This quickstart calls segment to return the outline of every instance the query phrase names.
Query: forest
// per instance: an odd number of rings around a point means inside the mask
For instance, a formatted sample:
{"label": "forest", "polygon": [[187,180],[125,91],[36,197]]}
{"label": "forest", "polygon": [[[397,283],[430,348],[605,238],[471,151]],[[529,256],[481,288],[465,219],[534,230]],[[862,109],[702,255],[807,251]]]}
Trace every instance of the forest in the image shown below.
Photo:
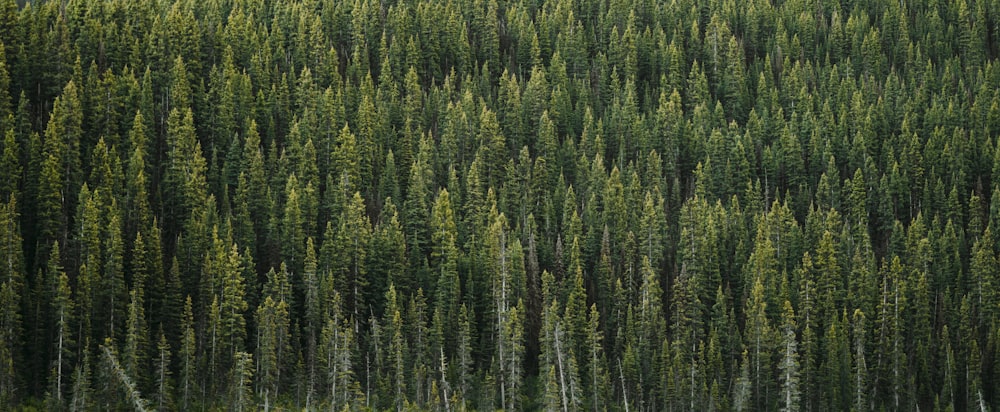
{"label": "forest", "polygon": [[620,411],[990,411],[1000,406],[1000,0],[0,0],[0,410],[462,411],[469,410]]}

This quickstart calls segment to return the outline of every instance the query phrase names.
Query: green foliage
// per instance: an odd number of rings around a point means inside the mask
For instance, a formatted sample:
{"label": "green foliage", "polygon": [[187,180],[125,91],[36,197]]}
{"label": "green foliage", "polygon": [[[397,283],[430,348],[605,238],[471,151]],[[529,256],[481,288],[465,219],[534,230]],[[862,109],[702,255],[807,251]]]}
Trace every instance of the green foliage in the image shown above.
{"label": "green foliage", "polygon": [[17,370],[24,367],[20,353],[23,336],[21,308],[22,299],[25,295],[26,284],[23,274],[22,256],[20,247],[21,239],[16,200],[12,197],[8,203],[0,205],[0,262],[5,262],[0,277],[0,302],[3,306],[0,310],[0,357],[0,405],[12,405],[16,399],[17,381]]}
{"label": "green foliage", "polygon": [[211,410],[217,409],[616,410],[995,410],[1000,403],[1000,93],[997,1],[945,0],[916,5],[893,2],[566,0],[354,2],[20,2],[5,0],[0,9],[0,408]]}

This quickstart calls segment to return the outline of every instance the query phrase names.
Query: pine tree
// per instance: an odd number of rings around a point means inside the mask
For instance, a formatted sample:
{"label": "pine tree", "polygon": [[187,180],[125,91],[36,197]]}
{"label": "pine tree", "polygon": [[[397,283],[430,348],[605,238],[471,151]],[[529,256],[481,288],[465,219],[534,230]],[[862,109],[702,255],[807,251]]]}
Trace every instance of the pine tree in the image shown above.
{"label": "pine tree", "polygon": [[472,394],[473,364],[472,350],[474,332],[472,325],[474,314],[470,314],[465,303],[459,308],[458,328],[458,345],[455,364],[458,370],[458,392],[456,395],[461,399],[470,399]]}
{"label": "pine tree", "polygon": [[22,328],[22,299],[25,295],[26,284],[23,274],[23,259],[20,228],[16,197],[12,196],[6,203],[0,203],[0,406],[11,405],[17,398],[18,373],[23,373],[24,364],[20,354],[24,336]]}
{"label": "pine tree", "polygon": [[124,350],[122,357],[123,369],[126,375],[132,377],[139,388],[146,388],[144,378],[148,375],[144,374],[148,361],[148,328],[146,324],[142,291],[141,287],[137,287],[130,292],[130,300],[128,308],[128,315],[126,321],[126,330]]}
{"label": "pine tree", "polygon": [[313,238],[309,237],[307,241],[304,271],[302,275],[303,301],[303,331],[305,338],[304,360],[308,367],[308,381],[307,386],[310,400],[318,384],[317,367],[319,363],[318,352],[322,329],[325,322],[324,302],[320,301],[321,287],[320,277]]}
{"label": "pine tree", "polygon": [[[127,319],[128,291],[124,276],[124,241],[122,230],[121,212],[116,203],[113,199],[105,212],[109,219],[104,223],[106,227],[103,246],[104,256],[102,260],[104,262],[102,283],[97,286],[101,289],[98,294],[101,301],[99,306],[104,314],[97,319],[108,322],[103,325],[96,325],[107,329],[104,336],[118,339]],[[143,300],[140,296],[140,306]],[[148,340],[148,335],[142,338]]]}
{"label": "pine tree", "polygon": [[603,335],[601,331],[599,313],[595,303],[590,309],[588,334],[587,339],[588,371],[587,377],[588,384],[586,389],[590,395],[590,400],[588,408],[596,412],[604,409],[609,401],[609,390],[610,381],[606,365],[606,357],[602,345]]}
{"label": "pine tree", "polygon": [[94,395],[95,395],[92,385],[92,373],[91,369],[90,352],[83,353],[83,359],[73,375],[72,388],[72,397],[70,400],[70,410],[85,410],[93,407],[95,403]]}
{"label": "pine tree", "polygon": [[51,289],[50,313],[52,318],[50,325],[53,329],[51,335],[54,336],[52,366],[50,373],[49,382],[50,389],[49,394],[53,403],[52,408],[61,408],[64,404],[63,388],[72,374],[73,357],[75,352],[74,347],[76,343],[72,338],[74,304],[68,278],[60,263],[61,257],[59,244],[55,243],[52,247],[46,271],[46,275]]}
{"label": "pine tree", "polygon": [[390,403],[386,404],[400,412],[408,400],[407,394],[408,392],[406,375],[409,363],[406,362],[405,356],[408,352],[407,343],[404,337],[404,328],[399,300],[394,286],[391,284],[386,295],[387,306],[382,324],[384,325],[384,344],[386,348],[384,359],[385,365],[381,370],[380,382],[382,386],[381,391]]}
{"label": "pine tree", "polygon": [[334,269],[335,289],[344,293],[344,309],[357,321],[368,312],[368,304],[373,300],[369,297],[367,271],[365,264],[371,237],[371,227],[365,211],[364,201],[359,193],[355,192],[340,217],[340,226],[333,243],[336,247],[337,253]]}
{"label": "pine tree", "polygon": [[543,368],[554,369],[554,394],[557,398],[557,407],[562,410],[577,409],[581,406],[577,403],[583,399],[577,398],[582,395],[577,385],[579,381],[576,366],[576,362],[568,341],[564,325],[558,314],[558,301],[553,300],[543,315],[543,343],[543,355],[547,361],[542,363]]}
{"label": "pine tree", "polygon": [[700,401],[698,394],[699,386],[698,377],[703,371],[702,363],[704,359],[699,352],[698,346],[704,342],[704,320],[702,316],[703,305],[698,296],[698,281],[685,265],[673,283],[672,324],[673,341],[670,346],[670,355],[665,354],[665,363],[668,356],[674,364],[672,370],[675,376],[674,391],[672,400],[680,405],[693,406]]}
{"label": "pine tree", "polygon": [[260,249],[260,238],[264,231],[268,206],[268,184],[266,179],[265,162],[261,138],[258,132],[257,121],[250,119],[245,127],[245,133],[241,158],[244,163],[244,167],[239,169],[245,174],[244,179],[239,179],[236,190],[236,199],[238,206],[246,204],[247,211],[253,224],[254,234],[254,244],[240,244],[246,247],[259,247],[255,251],[255,256],[263,256]]}
{"label": "pine tree", "polygon": [[[7,117],[12,114],[12,104],[10,92],[11,88],[11,80],[7,60],[7,54],[6,47],[3,41],[0,41],[0,130],[5,130],[12,125],[8,124],[10,119]],[[4,16],[4,20],[8,20],[2,24],[7,27],[0,29],[4,31],[6,41],[11,41],[13,38],[9,32],[14,28],[8,26],[13,24],[13,15]],[[8,9],[3,11],[4,15],[12,11]]]}
{"label": "pine tree", "polygon": [[506,342],[506,353],[500,355],[499,359],[507,363],[501,367],[505,375],[502,379],[504,397],[502,404],[507,408],[516,409],[522,406],[523,369],[522,364],[524,360],[524,324],[523,318],[524,306],[520,299],[510,310],[508,316],[502,325],[499,333],[503,335],[501,339]]}
{"label": "pine tree", "polygon": [[[641,248],[646,256],[654,267],[659,267],[663,258],[663,247],[664,243],[663,238],[663,220],[657,210],[664,210],[662,198],[656,199],[653,193],[647,192],[644,200],[641,218],[639,225],[643,232],[640,236],[641,240]],[[660,193],[655,192],[657,196]]]}
{"label": "pine tree", "polygon": [[232,410],[239,412],[255,409],[252,405],[254,404],[254,400],[252,392],[252,380],[254,372],[252,355],[246,352],[238,351],[234,353],[233,364],[230,381],[230,392],[231,406]]}
{"label": "pine tree", "polygon": [[[567,345],[571,348],[574,353],[586,360],[587,358],[583,356],[587,351],[586,339],[588,326],[587,321],[586,298],[586,293],[584,287],[583,273],[582,269],[578,266],[573,277],[566,279],[566,286],[567,294],[564,306],[564,311],[563,319],[567,332]],[[586,365],[585,361],[581,366]],[[651,316],[657,316],[652,313]]]}
{"label": "pine tree", "polygon": [[[439,379],[444,385],[444,391],[449,390],[444,363],[443,331],[441,327],[441,313],[439,309],[434,310],[429,328],[425,320],[426,301],[423,296],[421,289],[410,301],[408,309],[409,327],[408,335],[413,347],[410,356],[417,362],[436,365],[437,371],[440,375],[435,376],[434,370],[426,366],[418,366],[414,368],[414,372],[416,384],[416,403],[421,404],[430,400],[433,396],[429,395],[426,401],[422,393],[425,382],[435,387]],[[430,360],[436,358],[440,361]]]}
{"label": "pine tree", "polygon": [[[22,167],[20,163],[21,151],[14,127],[10,127],[4,134],[4,139],[1,147],[0,158],[0,180],[0,201],[9,200],[19,197],[22,183]],[[13,116],[7,119],[12,120]]]}
{"label": "pine tree", "polygon": [[750,297],[747,301],[747,307],[745,311],[747,318],[747,325],[744,333],[744,337],[749,353],[750,383],[751,397],[754,408],[764,408],[770,405],[770,381],[769,377],[770,363],[770,355],[772,348],[772,332],[770,322],[767,317],[767,305],[762,280],[758,277],[754,282]]}
{"label": "pine tree", "polygon": [[280,226],[281,236],[281,254],[282,262],[290,267],[293,272],[300,273],[304,260],[306,234],[305,230],[306,226],[304,216],[306,212],[300,199],[301,191],[295,174],[293,172],[289,177],[285,187],[285,205]]}
{"label": "pine tree", "polygon": [[18,312],[20,297],[13,282],[0,283],[0,303],[4,304],[0,315],[0,337],[3,343],[0,347],[0,405],[11,406],[16,398],[16,376],[15,361],[18,350],[18,345],[20,338],[20,317]]}
{"label": "pine tree", "polygon": [[853,395],[850,389],[851,367],[850,348],[846,317],[846,312],[843,317],[833,313],[830,317],[827,330],[823,337],[826,347],[825,361],[822,366],[823,374],[821,384],[825,389],[825,407],[838,409],[843,408],[848,408]]}
{"label": "pine tree", "polygon": [[860,310],[855,310],[853,317],[853,339],[854,353],[852,365],[854,366],[852,383],[854,388],[853,405],[855,410],[862,410],[871,409],[871,405],[868,400],[868,392],[869,388],[868,375],[868,369],[866,357],[866,333],[865,314]]}
{"label": "pine tree", "polygon": [[348,196],[352,193],[362,188],[361,175],[361,160],[356,138],[346,124],[336,139],[335,146],[331,154],[332,160],[332,169],[337,173],[335,176],[344,194]]}
{"label": "pine tree", "polygon": [[34,267],[42,268],[42,260],[51,253],[48,247],[55,241],[61,241],[65,246],[67,235],[68,211],[75,209],[73,204],[65,200],[78,192],[83,176],[81,165],[82,118],[83,114],[78,95],[77,86],[71,80],[63,90],[62,94],[53,105],[53,111],[46,129],[41,154],[41,166],[38,179],[37,238],[36,262]]}
{"label": "pine tree", "polygon": [[880,300],[877,306],[878,316],[876,320],[876,326],[878,333],[876,360],[878,368],[880,396],[887,406],[899,409],[901,400],[905,400],[904,384],[907,374],[903,344],[905,337],[905,329],[900,315],[906,308],[905,284],[903,278],[903,269],[899,257],[893,257],[891,263],[884,265],[880,291]]}
{"label": "pine tree", "polygon": [[817,278],[816,284],[817,292],[817,315],[821,319],[836,314],[836,309],[842,304],[844,288],[833,235],[830,231],[825,231],[819,241],[814,262]]}
{"label": "pine tree", "polygon": [[240,257],[236,245],[232,245],[227,253],[224,247],[216,251],[222,253],[215,256],[217,267],[220,271],[217,275],[221,285],[219,300],[221,354],[230,357],[235,361],[241,361],[246,356],[238,354],[244,349],[246,337],[246,323],[244,312],[249,308],[245,298],[245,289]]}
{"label": "pine tree", "polygon": [[173,400],[173,384],[171,368],[171,355],[170,346],[161,330],[156,348],[157,353],[154,359],[155,377],[155,397],[153,402],[157,411],[165,411],[170,410],[175,406]]}
{"label": "pine tree", "polygon": [[[425,138],[420,140],[420,148],[409,169],[409,177],[405,200],[403,206],[401,219],[404,226],[410,260],[409,262],[411,269],[423,264],[426,254],[425,245],[429,237],[427,224],[429,220],[430,202],[433,185],[433,170],[430,163],[431,149],[430,141]],[[419,283],[424,279],[417,279]]]}
{"label": "pine tree", "polygon": [[[168,271],[159,270],[154,272],[160,273],[164,283],[162,299],[158,306],[159,310],[149,310],[153,313],[163,312],[163,316],[159,318],[159,323],[165,331],[172,347],[179,348],[184,336],[181,327],[184,320],[184,301],[185,295],[182,295],[180,279],[179,265],[175,256],[171,261],[171,265]],[[162,264],[163,260],[159,253],[150,253],[147,260],[154,264]],[[151,246],[159,244],[158,235],[151,237]],[[158,234],[159,230],[154,230],[153,234]]]}
{"label": "pine tree", "polygon": [[983,309],[983,319],[995,319],[1000,310],[1000,295],[997,291],[1000,286],[1000,275],[996,269],[997,261],[994,251],[989,245],[987,239],[991,238],[993,227],[987,227],[982,239],[976,241],[972,248],[970,260],[970,277],[973,297],[977,300],[977,306]]}
{"label": "pine tree", "polygon": [[77,340],[86,341],[85,337],[91,337],[96,340],[101,339],[103,334],[109,330],[105,327],[94,328],[91,322],[95,320],[101,322],[109,312],[102,311],[104,302],[102,298],[105,294],[102,265],[103,257],[101,239],[101,228],[102,224],[100,200],[94,197],[86,182],[81,189],[76,222],[79,229],[77,236],[77,244],[81,264],[77,279],[76,306],[80,316],[80,329]]}
{"label": "pine tree", "polygon": [[476,158],[479,162],[481,183],[484,188],[499,187],[507,157],[507,148],[504,137],[500,129],[495,113],[484,106],[479,119],[480,128],[477,139],[479,144],[479,149],[476,153]]}
{"label": "pine tree", "polygon": [[190,109],[175,109],[170,112],[168,120],[166,168],[163,179],[163,208],[162,216],[169,224],[165,230],[171,235],[177,233],[192,212],[206,204],[207,196],[207,162],[203,156],[202,146],[196,137],[193,113]]}
{"label": "pine tree", "polygon": [[270,272],[268,282],[264,289],[264,299],[257,308],[255,318],[257,325],[257,357],[258,397],[269,405],[271,399],[276,399],[281,392],[283,376],[282,372],[291,369],[287,366],[291,361],[290,319],[289,300],[291,296],[291,288],[284,270],[276,272]]}
{"label": "pine tree", "polygon": [[457,245],[457,230],[448,190],[443,188],[439,193],[432,210],[431,223],[431,241],[432,245],[431,256],[433,263],[432,271],[437,273],[435,304],[442,312],[442,318],[446,342],[454,342],[460,299],[460,284],[458,270],[458,263],[461,256]]}
{"label": "pine tree", "polygon": [[180,374],[179,383],[179,395],[181,399],[180,405],[183,407],[189,407],[193,402],[194,393],[198,384],[198,363],[196,341],[196,337],[194,327],[194,319],[192,309],[192,302],[190,296],[187,296],[184,308],[184,313],[182,319],[181,331],[182,335],[179,353]]}
{"label": "pine tree", "polygon": [[751,409],[751,405],[749,405],[751,398],[750,363],[748,360],[748,350],[743,350],[740,365],[740,375],[734,380],[733,399],[733,406],[736,411],[741,411]]}
{"label": "pine tree", "polygon": [[800,380],[799,374],[798,343],[795,333],[796,329],[795,315],[790,302],[786,300],[783,305],[781,327],[783,352],[779,367],[781,371],[780,382],[781,382],[782,410],[787,411],[794,411],[799,410],[801,393],[799,386]]}
{"label": "pine tree", "polygon": [[[173,58],[173,64],[171,67],[169,75],[171,84],[169,90],[168,100],[165,111],[169,113],[176,109],[182,113],[186,110],[193,109],[192,102],[194,98],[192,95],[193,91],[189,80],[194,77],[188,69],[184,60],[185,56],[180,53]],[[190,60],[192,56],[186,56]]]}
{"label": "pine tree", "polygon": [[[373,229],[370,251],[367,264],[369,275],[369,296],[377,296],[384,295],[389,283],[394,283],[400,292],[409,295],[418,287],[415,280],[411,277],[407,267],[407,260],[406,241],[403,228],[400,222],[400,217],[392,198],[386,198],[379,219],[377,227]],[[372,304],[376,311],[381,311],[382,307],[380,300],[376,299]]]}
{"label": "pine tree", "polygon": [[332,310],[330,316],[328,316],[322,332],[322,343],[319,350],[319,357],[322,361],[326,385],[330,388],[329,399],[331,410],[338,410],[338,406],[346,407],[356,396],[357,389],[352,366],[352,349],[355,345],[353,330],[349,321],[341,317],[341,303],[339,295],[334,295],[331,304]]}

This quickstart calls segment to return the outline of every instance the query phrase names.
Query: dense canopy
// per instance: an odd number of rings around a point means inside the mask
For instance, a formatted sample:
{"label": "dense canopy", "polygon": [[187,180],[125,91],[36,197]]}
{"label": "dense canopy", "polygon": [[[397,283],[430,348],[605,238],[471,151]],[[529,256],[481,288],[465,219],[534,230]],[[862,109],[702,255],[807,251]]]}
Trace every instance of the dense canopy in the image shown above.
{"label": "dense canopy", "polygon": [[987,411],[1000,405],[1000,0],[62,0],[0,0],[0,409],[66,410],[545,410],[549,411],[786,410]]}

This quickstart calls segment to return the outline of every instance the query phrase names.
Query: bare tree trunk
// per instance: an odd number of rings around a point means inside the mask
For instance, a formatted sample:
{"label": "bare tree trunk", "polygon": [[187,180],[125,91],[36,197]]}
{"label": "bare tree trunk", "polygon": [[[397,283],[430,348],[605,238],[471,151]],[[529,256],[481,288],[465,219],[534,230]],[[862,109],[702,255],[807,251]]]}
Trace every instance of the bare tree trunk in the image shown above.
{"label": "bare tree trunk", "polygon": [[568,412],[568,402],[566,393],[565,372],[563,364],[563,357],[560,340],[560,329],[556,324],[555,337],[556,355],[559,371],[560,389],[563,407],[563,411]]}
{"label": "bare tree trunk", "polygon": [[622,387],[623,401],[625,412],[629,412],[629,403],[628,401],[627,392],[623,370],[620,358],[618,362],[621,383]]}

